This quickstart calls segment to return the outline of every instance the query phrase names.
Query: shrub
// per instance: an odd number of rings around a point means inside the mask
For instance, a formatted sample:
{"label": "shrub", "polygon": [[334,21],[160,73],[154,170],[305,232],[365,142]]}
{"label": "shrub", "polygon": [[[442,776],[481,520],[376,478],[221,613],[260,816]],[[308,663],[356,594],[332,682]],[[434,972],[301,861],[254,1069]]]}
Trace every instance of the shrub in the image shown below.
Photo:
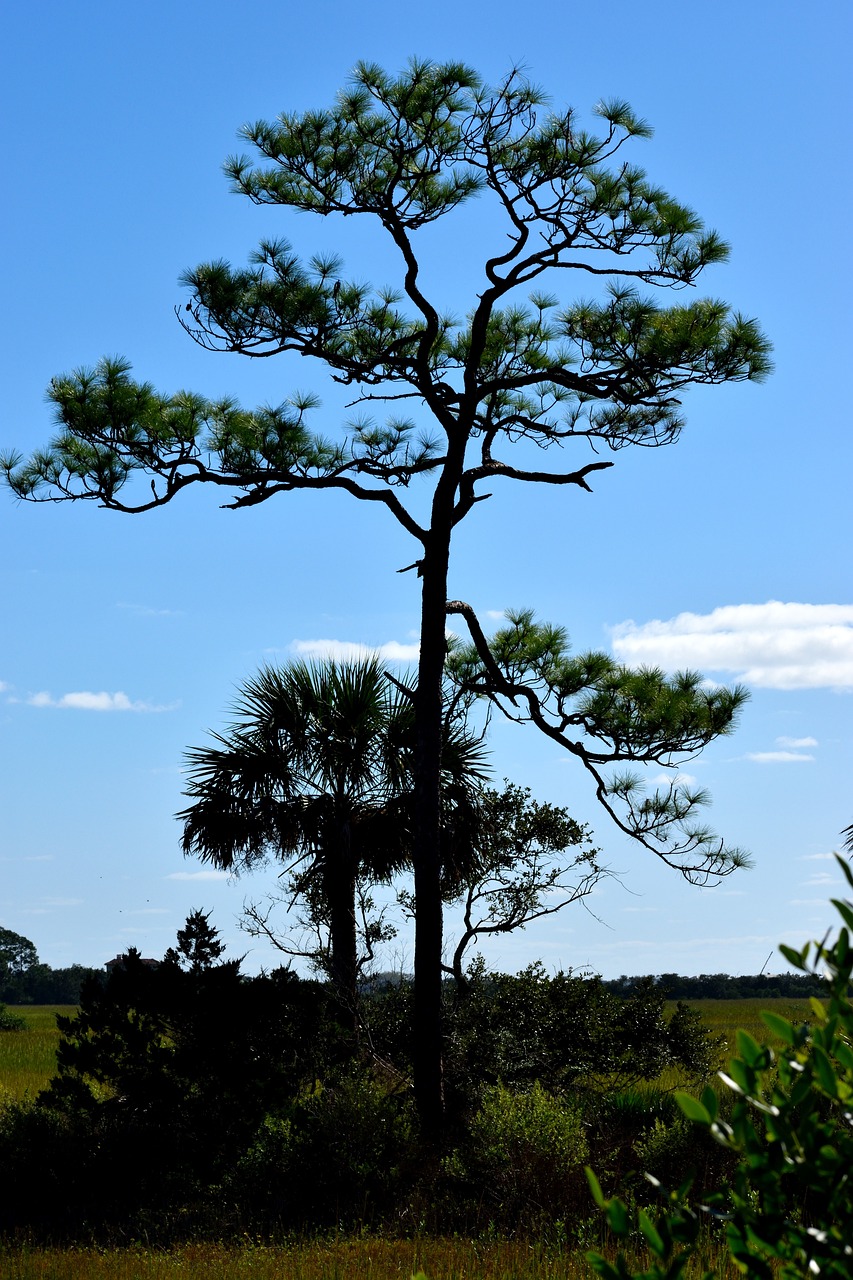
{"label": "shrub", "polygon": [[266,1116],[249,1148],[237,1165],[228,1185],[228,1195],[252,1217],[262,1216],[267,1223],[299,1228],[365,1225],[400,1211],[401,1188],[413,1142],[413,1115],[410,1100],[387,1094],[369,1075],[353,1072],[306,1089],[281,1113]]}
{"label": "shrub", "polygon": [[525,1090],[511,1090],[501,1084],[486,1087],[465,1142],[444,1165],[447,1173],[456,1178],[469,1199],[479,1200],[488,1220],[503,1228],[534,1227],[547,1217],[564,1218],[577,1199],[582,1180],[579,1175],[588,1153],[581,1108],[574,1099],[553,1096],[537,1082]]}
{"label": "shrub", "polygon": [[[774,1013],[761,1016],[782,1047],[761,1047],[747,1032],[737,1032],[738,1054],[720,1078],[733,1097],[730,1121],[721,1117],[716,1093],[708,1086],[699,1100],[683,1093],[677,1097],[683,1112],[738,1158],[729,1189],[709,1197],[710,1212],[726,1222],[728,1252],[742,1275],[767,1280],[780,1273],[784,1278],[817,1275],[835,1280],[849,1280],[853,1267],[850,1224],[853,1220],[853,1008],[849,996],[853,959],[849,930],[853,929],[853,903],[832,900],[843,922],[835,943],[808,944],[801,952],[782,945],[783,956],[799,971],[823,977],[825,1000],[812,998],[813,1021],[798,1027]],[[619,1237],[640,1230],[657,1261],[641,1275],[649,1280],[679,1277],[699,1245],[699,1218],[688,1202],[688,1185],[668,1195],[668,1207],[654,1220],[641,1209],[633,1216],[619,1199],[605,1200],[596,1178],[590,1173],[592,1192]],[[633,1275],[622,1255],[614,1265],[595,1253],[589,1259],[604,1280],[628,1280]],[[837,863],[852,889],[853,873],[841,857]]]}
{"label": "shrub", "polygon": [[21,1017],[9,1011],[4,1003],[0,1003],[0,1031],[17,1031],[26,1028],[26,1021]]}

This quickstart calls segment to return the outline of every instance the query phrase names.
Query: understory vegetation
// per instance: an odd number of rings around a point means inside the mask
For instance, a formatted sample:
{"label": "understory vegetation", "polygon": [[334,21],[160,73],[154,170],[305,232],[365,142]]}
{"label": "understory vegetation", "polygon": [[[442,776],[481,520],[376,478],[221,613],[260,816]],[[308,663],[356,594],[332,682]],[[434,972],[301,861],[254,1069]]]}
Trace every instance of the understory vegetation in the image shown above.
{"label": "understory vegetation", "polygon": [[[808,1003],[777,1000],[760,1014],[760,1037],[723,1023],[722,1002],[707,1002],[706,1013],[726,1035],[715,1036],[699,1011],[679,1002],[667,1008],[661,982],[637,981],[627,996],[614,995],[601,981],[532,968],[511,977],[472,964],[465,987],[446,984],[448,1125],[440,1134],[421,1129],[410,1085],[411,986],[403,980],[365,987],[354,1033],[333,983],[302,980],[287,970],[245,979],[237,962],[222,962],[216,930],[184,932],[157,968],[131,951],[107,976],[87,982],[79,1011],[57,1016],[56,1074],[40,1093],[6,1101],[0,1110],[0,1265],[13,1280],[97,1278],[294,1275],[309,1278],[411,1275],[575,1279],[590,1265],[606,1280],[711,1280],[737,1274],[760,1279],[850,1275],[851,1166],[853,903],[833,901],[843,923],[835,941],[781,949],[788,963],[821,984]],[[724,1044],[736,1047],[726,1069],[710,1079]],[[7,1030],[5,1044],[36,1034],[32,1028]],[[838,865],[853,889],[853,873],[841,858]]]}
{"label": "understory vegetation", "polygon": [[[538,1235],[577,1231],[594,1216],[582,1167],[591,1160],[617,1189],[627,1193],[650,1159],[662,1173],[678,1172],[697,1155],[669,1090],[658,1083],[667,1072],[682,1084],[705,1082],[717,1064],[718,1044],[686,1005],[665,1010],[663,993],[649,981],[627,998],[612,995],[600,981],[561,973],[550,978],[538,965],[514,977],[472,967],[464,994],[451,983],[445,988],[447,1129],[439,1136],[420,1129],[411,1089],[412,987],[392,982],[364,993],[358,1034],[352,1033],[331,984],[297,978],[289,969],[247,979],[234,961],[183,969],[175,957],[152,969],[132,953],[109,976],[86,983],[79,1012],[61,1016],[56,1075],[43,1091],[6,1104],[0,1120],[0,1221],[5,1232],[46,1240],[157,1241],[365,1229],[395,1234]],[[704,1138],[699,1144],[709,1177],[726,1157]]]}

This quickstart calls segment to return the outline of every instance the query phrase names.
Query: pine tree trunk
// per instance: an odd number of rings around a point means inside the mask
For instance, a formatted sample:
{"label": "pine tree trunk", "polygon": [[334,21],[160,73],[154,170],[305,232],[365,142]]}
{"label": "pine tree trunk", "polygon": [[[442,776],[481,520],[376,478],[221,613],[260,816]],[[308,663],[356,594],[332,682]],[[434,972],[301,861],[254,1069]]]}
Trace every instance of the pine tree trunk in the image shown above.
{"label": "pine tree trunk", "polygon": [[446,650],[445,627],[450,530],[443,539],[434,539],[426,551],[423,563],[421,636],[416,709],[417,749],[416,755],[414,863],[415,917],[413,1062],[415,1097],[425,1133],[435,1135],[442,1129],[444,1109],[442,1053],[442,981],[443,913],[440,889],[440,784],[442,741],[442,683]]}

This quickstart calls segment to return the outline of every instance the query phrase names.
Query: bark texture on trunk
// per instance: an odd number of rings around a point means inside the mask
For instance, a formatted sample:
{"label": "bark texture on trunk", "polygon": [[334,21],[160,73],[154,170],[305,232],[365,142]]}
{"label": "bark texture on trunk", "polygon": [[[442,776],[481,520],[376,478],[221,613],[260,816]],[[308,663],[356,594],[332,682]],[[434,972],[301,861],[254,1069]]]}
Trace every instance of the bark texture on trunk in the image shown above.
{"label": "bark texture on trunk", "polygon": [[416,711],[417,748],[416,753],[415,826],[413,847],[416,924],[414,963],[415,986],[413,1040],[414,1087],[417,1104],[425,1134],[437,1136],[443,1126],[444,1106],[442,1055],[442,984],[443,912],[440,890],[440,792],[442,741],[442,684],[446,652],[445,621],[450,534],[449,526],[443,539],[434,538],[426,550],[423,566],[421,634]]}
{"label": "bark texture on trunk", "polygon": [[355,1037],[358,1033],[357,943],[355,907],[355,869],[352,856],[350,825],[344,822],[338,836],[338,854],[333,865],[327,867],[325,873],[325,889],[329,908],[331,977],[339,997],[342,1021]]}

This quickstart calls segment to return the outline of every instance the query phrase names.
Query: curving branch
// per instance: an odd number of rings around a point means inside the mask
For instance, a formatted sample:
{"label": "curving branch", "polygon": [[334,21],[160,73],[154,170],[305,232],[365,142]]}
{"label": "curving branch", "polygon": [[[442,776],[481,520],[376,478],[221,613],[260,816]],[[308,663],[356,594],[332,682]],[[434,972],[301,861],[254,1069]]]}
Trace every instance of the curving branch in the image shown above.
{"label": "curving branch", "polygon": [[564,632],[536,624],[529,612],[509,616],[511,627],[489,642],[471,605],[461,601],[449,601],[446,612],[464,617],[473,645],[451,657],[451,672],[463,685],[491,701],[512,719],[531,722],[548,738],[580,761],[595,784],[595,796],[618,828],[696,885],[715,882],[750,862],[743,850],[731,847],[697,820],[698,810],[708,803],[708,794],[673,781],[647,795],[639,776],[628,773],[605,776],[603,768],[620,764],[656,764],[671,769],[690,760],[711,740],[730,731],[735,717],[746,696],[743,690],[703,692],[697,675],[674,676],[669,682],[657,671],[636,672],[617,666],[609,656],[591,654],[575,660],[567,656]]}

